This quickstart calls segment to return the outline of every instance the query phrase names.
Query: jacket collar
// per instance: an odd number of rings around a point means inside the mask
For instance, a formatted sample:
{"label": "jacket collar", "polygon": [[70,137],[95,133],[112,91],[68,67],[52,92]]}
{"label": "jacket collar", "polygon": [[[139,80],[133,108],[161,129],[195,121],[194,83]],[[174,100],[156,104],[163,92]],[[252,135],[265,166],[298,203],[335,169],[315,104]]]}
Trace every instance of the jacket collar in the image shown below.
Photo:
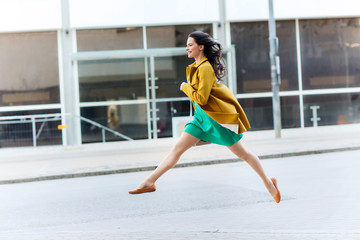
{"label": "jacket collar", "polygon": [[193,72],[196,72],[196,69],[203,63],[209,60],[204,56],[200,61],[201,62],[197,63],[195,62],[190,65],[186,68],[186,73],[187,81],[191,81],[191,75],[195,73]]}
{"label": "jacket collar", "polygon": [[197,68],[203,63],[207,61],[208,61],[207,57],[204,56],[198,63],[195,62],[190,65],[189,66],[189,67],[193,67]]}

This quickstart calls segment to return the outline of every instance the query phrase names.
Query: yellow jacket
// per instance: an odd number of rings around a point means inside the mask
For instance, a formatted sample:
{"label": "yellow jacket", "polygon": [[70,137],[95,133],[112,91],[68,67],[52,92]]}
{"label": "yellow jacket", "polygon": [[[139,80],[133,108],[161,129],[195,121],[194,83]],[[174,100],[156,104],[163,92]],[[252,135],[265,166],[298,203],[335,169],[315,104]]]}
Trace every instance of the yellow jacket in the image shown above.
{"label": "yellow jacket", "polygon": [[183,84],[182,90],[186,95],[194,101],[213,119],[220,124],[239,124],[238,133],[244,132],[251,127],[246,116],[242,108],[237,100],[230,90],[225,85],[217,83],[214,71],[210,63],[206,57],[203,57],[199,63],[195,62],[187,67],[186,72],[187,79],[189,84]]}

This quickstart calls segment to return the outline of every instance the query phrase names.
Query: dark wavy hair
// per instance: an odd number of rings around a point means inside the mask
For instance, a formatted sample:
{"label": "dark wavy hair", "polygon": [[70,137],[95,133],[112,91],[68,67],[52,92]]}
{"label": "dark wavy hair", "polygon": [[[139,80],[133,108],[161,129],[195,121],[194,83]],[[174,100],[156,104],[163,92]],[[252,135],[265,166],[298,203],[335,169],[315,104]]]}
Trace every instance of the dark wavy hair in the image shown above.
{"label": "dark wavy hair", "polygon": [[204,54],[208,59],[214,70],[217,79],[220,80],[226,75],[226,72],[225,61],[222,55],[222,47],[220,43],[216,41],[208,34],[201,31],[196,31],[191,33],[187,36],[193,38],[198,45],[204,45]]}

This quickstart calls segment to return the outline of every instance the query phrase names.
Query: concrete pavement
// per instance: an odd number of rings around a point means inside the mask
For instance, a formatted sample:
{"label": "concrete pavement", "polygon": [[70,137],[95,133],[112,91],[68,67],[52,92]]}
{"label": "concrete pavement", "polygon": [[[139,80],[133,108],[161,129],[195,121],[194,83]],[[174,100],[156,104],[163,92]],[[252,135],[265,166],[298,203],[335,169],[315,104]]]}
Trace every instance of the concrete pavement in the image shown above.
{"label": "concrete pavement", "polygon": [[75,239],[79,240],[98,239],[116,239],[177,240],[194,239],[198,240],[213,239],[250,239],[263,240],[267,239],[326,240],[360,240],[360,207],[359,202],[360,194],[358,170],[360,166],[360,150],[322,154],[270,159],[262,162],[269,175],[277,177],[282,195],[281,204],[276,204],[268,193],[261,180],[247,164],[243,162],[173,169],[157,181],[157,191],[151,194],[131,195],[126,192],[146,176],[149,172],[138,172],[82,178],[77,178],[54,181],[43,181],[24,184],[0,185],[1,204],[0,209],[0,239],[9,240],[45,240]]}
{"label": "concrete pavement", "polygon": [[[172,138],[154,140],[141,140],[129,142],[119,142],[88,144],[76,147],[51,146],[32,148],[14,148],[0,149],[0,183],[4,184],[45,180],[99,175],[139,171],[153,170],[177,141]],[[360,149],[360,124],[351,124],[347,125],[326,126],[314,128],[294,129],[282,129],[282,138],[278,139],[274,138],[274,131],[250,131],[245,134],[242,140],[246,147],[262,159],[341,151]],[[225,147],[212,144],[190,148],[181,158],[177,167],[181,167],[241,161]]]}

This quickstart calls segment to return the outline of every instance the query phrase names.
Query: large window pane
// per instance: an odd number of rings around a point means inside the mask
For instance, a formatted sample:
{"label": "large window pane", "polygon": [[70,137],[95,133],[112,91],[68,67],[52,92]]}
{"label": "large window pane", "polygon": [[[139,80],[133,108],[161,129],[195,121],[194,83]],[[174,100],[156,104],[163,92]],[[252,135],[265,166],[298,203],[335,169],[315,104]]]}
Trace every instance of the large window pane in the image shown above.
{"label": "large window pane", "polygon": [[354,93],[352,94],[335,94],[312,96],[304,96],[304,108],[305,126],[313,126],[313,121],[310,119],[313,118],[313,113],[312,106],[320,106],[317,110],[317,116],[321,119],[317,122],[319,126],[326,125],[331,125],[351,123],[360,123],[360,93]]}
{"label": "large window pane", "polygon": [[353,18],[351,19],[301,20],[300,23],[301,49],[302,63],[303,89],[309,89],[334,88],[351,87],[360,87],[360,18]]}
{"label": "large window pane", "polygon": [[[33,146],[34,142],[33,135],[33,128],[31,118],[22,119],[22,120],[14,118],[4,121],[0,121],[0,147],[14,147]],[[44,117],[35,119],[35,126],[36,146],[53,145],[58,145],[62,144],[62,134],[58,127],[61,123],[61,119],[56,119],[53,117]],[[5,112],[1,112],[0,116],[21,116],[45,114],[60,113],[60,110],[37,110],[35,111],[27,111]]]}
{"label": "large window pane", "polygon": [[142,99],[146,99],[145,80],[145,68],[144,59],[117,59],[113,60],[79,61],[78,68],[80,88],[80,101],[85,102],[116,100]]}
{"label": "large window pane", "polygon": [[130,49],[134,49],[143,48],[143,43],[142,28],[136,27],[130,27],[126,28],[101,29],[89,30],[77,30],[77,47],[78,51],[90,51],[109,50]]}
{"label": "large window pane", "polygon": [[156,48],[177,47],[185,47],[186,45],[187,37],[191,32],[199,30],[207,33],[212,36],[212,24],[201,24],[199,25],[185,25],[165,26],[151,27],[147,27],[147,38],[148,48]]}
{"label": "large window pane", "polygon": [[183,97],[187,96],[179,89],[181,83],[186,81],[186,67],[190,64],[194,62],[194,60],[190,59],[186,56],[175,56],[171,57],[163,57],[155,58],[155,75],[158,79],[155,84],[159,87],[156,91],[156,98]]}
{"label": "large window pane", "polygon": [[58,50],[57,43],[57,32],[33,32],[31,33],[22,33],[0,34],[0,106],[43,104],[60,103],[59,90]]}
{"label": "large window pane", "polygon": [[291,96],[287,97],[282,97],[280,98],[281,110],[281,118],[282,128],[296,128],[301,126],[300,119],[300,114],[299,97],[297,96]]}
{"label": "large window pane", "polygon": [[[235,44],[236,56],[237,84],[237,89],[238,93],[267,92],[271,91],[270,60],[269,56],[268,23],[266,22],[245,22],[243,23],[232,23],[231,28],[232,44]],[[279,39],[279,51],[281,70],[281,81],[280,90],[298,90],[297,69],[296,44],[295,25],[295,21],[277,21],[276,25],[277,29],[277,35]]]}
{"label": "large window pane", "polygon": [[158,124],[158,131],[159,129],[158,137],[172,137],[173,130],[172,127],[172,119],[177,117],[181,117],[188,116],[190,122],[190,102],[189,100],[187,101],[179,101],[163,102],[157,103],[157,107],[159,110],[158,115],[159,119]]}
{"label": "large window pane", "polygon": [[[81,108],[81,116],[96,122],[104,126],[106,126],[124,135],[133,139],[144,139],[148,138],[147,111],[146,104],[133,104],[131,105],[117,105],[98,107],[85,107]],[[102,142],[102,129],[99,128],[83,120],[81,124],[82,138],[83,143],[98,142]],[[106,141],[119,141],[124,139],[109,132],[106,132]]]}
{"label": "large window pane", "polygon": [[[251,99],[238,99],[245,112],[247,116],[251,126],[251,130],[258,130],[273,129],[273,117],[272,98],[255,98]],[[296,96],[292,97],[280,97],[281,111],[281,116],[282,128],[291,128],[300,127],[299,98]]]}
{"label": "large window pane", "polygon": [[245,112],[249,121],[251,128],[250,130],[257,130],[272,129],[273,127],[272,101],[272,99],[270,98],[254,98],[252,99],[240,99],[238,100]]}

